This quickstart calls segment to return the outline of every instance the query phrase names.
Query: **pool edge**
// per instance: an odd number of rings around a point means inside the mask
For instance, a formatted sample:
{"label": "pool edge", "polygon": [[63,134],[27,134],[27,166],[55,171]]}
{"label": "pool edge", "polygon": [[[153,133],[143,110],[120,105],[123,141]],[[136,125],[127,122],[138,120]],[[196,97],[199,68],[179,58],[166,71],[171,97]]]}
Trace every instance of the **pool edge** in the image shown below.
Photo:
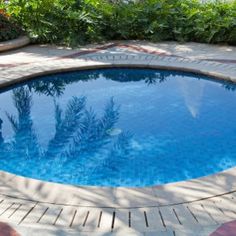
{"label": "pool edge", "polygon": [[[236,191],[236,187],[234,183],[236,179],[236,167],[222,172],[202,178],[146,188],[133,188],[119,187],[115,188],[103,187],[84,187],[51,183],[10,174],[6,172],[0,172],[2,186],[5,189],[2,194],[10,197],[53,204],[64,205],[94,207],[116,207],[121,208],[163,206],[174,205],[198,201],[230,193]],[[27,65],[22,65],[19,69],[18,67],[6,69],[0,72],[0,88],[6,87],[14,84],[29,80],[35,77],[50,74],[80,70],[91,69],[120,67],[127,68],[148,68],[192,72],[212,77],[216,79],[230,81],[236,83],[236,67],[233,65],[226,65],[221,63],[198,60],[185,59],[176,57],[145,55],[127,55],[124,53],[106,53],[102,55],[92,55],[75,58],[61,58],[49,61]]]}

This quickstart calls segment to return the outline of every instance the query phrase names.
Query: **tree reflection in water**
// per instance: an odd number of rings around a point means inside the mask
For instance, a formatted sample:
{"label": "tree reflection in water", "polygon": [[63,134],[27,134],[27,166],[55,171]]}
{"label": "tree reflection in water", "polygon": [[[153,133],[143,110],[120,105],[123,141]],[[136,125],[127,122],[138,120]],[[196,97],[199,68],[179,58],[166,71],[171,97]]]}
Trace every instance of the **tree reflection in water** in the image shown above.
{"label": "tree reflection in water", "polygon": [[222,87],[229,91],[235,91],[236,90],[236,86],[235,82],[227,81],[225,81],[222,83]]}
{"label": "tree reflection in water", "polygon": [[[81,74],[79,76],[75,73],[71,73],[70,77],[62,78],[57,78],[57,74],[53,79],[36,80],[24,86],[19,87],[13,90],[13,99],[18,115],[15,116],[6,112],[9,121],[14,132],[14,136],[10,143],[5,144],[7,155],[14,156],[18,156],[30,158],[54,158],[62,155],[68,158],[90,153],[95,152],[103,147],[114,139],[108,131],[114,129],[119,119],[119,106],[116,106],[113,98],[108,101],[105,107],[103,116],[99,119],[93,109],[86,107],[86,97],[72,97],[68,103],[64,112],[60,106],[55,100],[62,95],[67,85],[80,81],[96,80],[100,77],[121,82],[138,81],[142,80],[149,85],[154,84],[158,81],[163,83],[172,72],[161,73],[156,71],[154,74],[133,74],[133,76],[129,76],[129,73],[118,70],[118,74],[108,70],[101,71],[97,70],[89,73]],[[33,121],[31,117],[31,110],[33,103],[32,93],[45,95],[54,98],[55,110],[55,135],[49,142],[46,150],[42,150],[38,141],[37,133],[34,128]],[[124,149],[128,144],[124,145],[125,142],[131,139],[131,135],[123,133],[117,138],[112,151],[113,155],[118,152],[117,149]],[[4,143],[1,131],[0,133],[0,143]],[[0,131],[2,127],[2,120],[0,126]],[[3,155],[4,151],[0,154]]]}
{"label": "tree reflection in water", "polygon": [[[96,80],[100,78],[106,78],[106,80],[110,80],[115,81],[127,83],[127,82],[144,81],[148,85],[153,85],[164,82],[171,76],[176,76],[176,73],[169,71],[156,71],[156,70],[149,74],[145,72],[145,70],[138,73],[127,73],[127,71],[123,71],[118,69],[115,71],[103,69],[104,70],[86,71],[83,73],[79,73],[81,74],[71,72],[69,77],[67,74],[54,75],[53,78],[50,76],[44,76],[44,80],[37,80],[27,85],[31,91],[33,91],[38,94],[44,94],[48,96],[59,97],[63,94],[66,87],[68,85],[75,83],[79,81],[87,81]],[[132,72],[132,70],[129,71]]]}
{"label": "tree reflection in water", "polygon": [[[33,97],[28,86],[23,86],[13,90],[13,96],[12,96],[17,113],[17,115],[13,115],[6,112],[7,117],[11,125],[14,134],[11,140],[7,142],[4,142],[2,131],[3,120],[0,120],[0,133],[1,157],[18,158],[21,166],[26,161],[34,161],[39,160],[38,164],[40,165],[40,159],[44,158],[48,160],[47,165],[43,165],[45,170],[50,171],[55,163],[56,166],[58,159],[61,166],[72,158],[78,158],[91,157],[93,156],[106,145],[110,144],[114,146],[112,153],[116,152],[125,153],[131,139],[131,135],[127,135],[124,133],[113,136],[108,131],[114,129],[119,119],[119,106],[116,106],[114,99],[112,98],[108,101],[104,109],[103,115],[99,118],[92,108],[87,108],[87,100],[85,96],[77,97],[72,97],[69,101],[64,111],[63,110],[53,97],[55,109],[55,133],[53,137],[48,143],[46,150],[41,147],[38,138],[37,133],[34,127],[33,120],[31,116],[31,112],[33,103]],[[97,163],[97,167],[109,162],[104,159],[101,163]],[[24,162],[20,162],[23,158]]]}
{"label": "tree reflection in water", "polygon": [[38,142],[36,133],[33,127],[33,122],[31,116],[31,110],[33,102],[32,101],[32,96],[28,88],[22,87],[13,90],[13,99],[14,105],[17,110],[18,115],[17,117],[6,112],[6,114],[11,124],[12,128],[14,132],[14,137],[9,145],[11,146],[11,152],[7,153],[11,156],[16,156],[23,158],[23,157],[28,158],[37,158],[40,154],[40,150]]}
{"label": "tree reflection in water", "polygon": [[[78,73],[63,74],[36,80],[13,89],[12,97],[16,113],[10,112],[6,112],[7,119],[1,112],[0,123],[0,158],[7,164],[9,159],[9,166],[19,165],[13,171],[24,171],[24,165],[28,171],[29,166],[39,165],[32,170],[32,176],[36,176],[43,179],[44,174],[53,178],[56,174],[60,178],[66,174],[70,175],[70,178],[76,179],[81,178],[92,178],[102,180],[106,179],[109,173],[110,178],[118,179],[131,172],[130,176],[137,180],[141,171],[140,179],[148,178],[150,172],[156,175],[156,170],[151,158],[144,159],[143,163],[138,160],[141,151],[135,145],[138,138],[138,132],[135,128],[136,135],[129,132],[120,130],[118,126],[121,115],[121,110],[115,98],[106,96],[107,100],[101,113],[98,114],[96,107],[89,107],[86,96],[81,96],[71,97],[63,108],[59,101],[67,86],[80,81],[96,80],[102,77],[108,80],[117,81],[121,83],[141,81],[149,86],[156,86],[171,77],[175,77],[177,73],[155,71],[148,73],[142,71],[130,73],[117,69],[115,72],[111,70],[93,71]],[[36,122],[33,118],[32,113],[34,94],[47,96],[52,103],[52,111],[54,108],[54,113],[51,118],[55,131],[52,136],[47,139],[47,143],[43,145],[40,141],[39,132],[36,128]],[[151,157],[163,149],[156,144],[160,141],[150,139],[151,144],[149,156]],[[230,83],[223,83],[222,85],[225,89],[235,91],[235,85]],[[7,130],[10,123],[13,134],[10,140],[3,131]],[[158,179],[165,179],[166,172],[158,172]],[[173,152],[179,148],[172,142],[172,146],[168,146],[168,151],[172,147]],[[186,169],[191,169],[192,163],[185,163]],[[198,91],[196,96],[189,96],[195,100],[200,96]],[[170,166],[171,173],[175,173],[175,169]],[[65,166],[71,168],[65,173]],[[51,130],[42,130],[46,133]],[[41,123],[39,128],[44,128]],[[160,130],[155,130],[156,134]],[[84,177],[84,172],[88,175]],[[39,171],[40,177],[36,171]],[[123,175],[119,174],[123,171]]]}

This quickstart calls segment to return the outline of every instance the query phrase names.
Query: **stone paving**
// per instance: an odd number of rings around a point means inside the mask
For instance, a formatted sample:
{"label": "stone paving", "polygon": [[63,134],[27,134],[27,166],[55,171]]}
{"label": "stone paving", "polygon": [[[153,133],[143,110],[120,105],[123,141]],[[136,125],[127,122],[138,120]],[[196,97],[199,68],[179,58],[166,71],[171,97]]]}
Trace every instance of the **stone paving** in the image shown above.
{"label": "stone paving", "polygon": [[[22,236],[35,235],[111,235],[182,236],[208,236],[224,223],[229,222],[236,219],[236,169],[234,168],[214,175],[194,180],[146,188],[103,188],[70,186],[44,182],[14,175],[4,172],[0,172],[0,222],[5,222],[9,224]],[[142,67],[183,70],[209,75],[218,79],[224,79],[236,83],[236,48],[227,46],[212,46],[194,43],[180,44],[172,42],[156,44],[145,42],[112,42],[102,45],[91,45],[78,49],[71,49],[42,45],[34,45],[0,54],[0,86],[4,87],[44,74],[81,69],[90,69],[100,67]]]}
{"label": "stone paving", "polygon": [[22,36],[18,38],[13,40],[8,41],[0,42],[0,52],[4,52],[7,51],[14,49],[15,49],[28,45],[30,43],[30,39],[29,38],[25,36]]}

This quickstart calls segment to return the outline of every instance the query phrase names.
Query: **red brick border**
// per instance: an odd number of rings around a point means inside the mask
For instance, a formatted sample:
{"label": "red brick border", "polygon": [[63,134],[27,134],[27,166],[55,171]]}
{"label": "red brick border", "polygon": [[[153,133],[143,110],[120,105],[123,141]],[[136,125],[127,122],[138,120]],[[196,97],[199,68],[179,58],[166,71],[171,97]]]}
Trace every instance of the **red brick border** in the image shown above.
{"label": "red brick border", "polygon": [[[129,50],[138,51],[136,52],[144,53],[161,56],[175,57],[178,58],[186,58],[181,56],[169,53],[165,53],[158,50],[152,50],[146,49],[140,46],[132,45],[128,44],[116,43],[111,43],[109,44],[108,44],[96,47],[94,49],[90,49],[74,53],[67,55],[57,57],[51,60],[59,60],[68,58],[74,58],[98,52],[111,48],[115,48],[115,47],[128,49]],[[205,61],[213,61],[221,63],[229,64],[234,63],[236,64],[236,60],[218,59],[200,59],[198,60]],[[0,68],[10,68],[19,66],[24,65],[31,64],[31,62],[27,62],[27,63],[6,64],[0,64]]]}

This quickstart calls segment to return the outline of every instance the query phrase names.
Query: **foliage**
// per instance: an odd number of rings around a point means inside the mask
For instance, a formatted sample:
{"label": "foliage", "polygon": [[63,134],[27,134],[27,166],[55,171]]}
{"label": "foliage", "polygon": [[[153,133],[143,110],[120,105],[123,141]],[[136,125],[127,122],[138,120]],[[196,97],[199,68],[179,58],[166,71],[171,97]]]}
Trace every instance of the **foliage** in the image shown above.
{"label": "foliage", "polygon": [[119,106],[117,106],[112,97],[106,104],[103,115],[100,117],[94,112],[92,108],[88,108],[86,97],[72,97],[68,102],[64,112],[59,104],[55,102],[55,134],[49,141],[46,149],[40,145],[38,134],[32,118],[33,94],[27,86],[22,86],[13,90],[13,103],[16,109],[16,116],[6,112],[7,117],[11,125],[14,134],[12,139],[5,141],[2,134],[3,121],[0,117],[0,145],[1,151],[0,156],[7,156],[10,158],[17,156],[30,160],[44,158],[56,161],[58,157],[64,157],[64,161],[70,160],[70,158],[80,158],[81,156],[86,154],[90,156],[98,151],[107,144],[114,144],[120,151],[124,149],[122,143],[127,142],[131,136],[125,136],[125,134],[119,134],[115,136],[110,135],[109,130],[113,130],[119,119]]}
{"label": "foliage", "polygon": [[3,41],[5,41],[17,38],[22,32],[21,31],[19,27],[10,19],[8,15],[6,15],[4,11],[0,10],[0,42]]}
{"label": "foliage", "polygon": [[25,30],[34,38],[40,42],[61,43],[74,46],[83,43],[105,40],[132,39],[143,39],[155,41],[164,40],[191,41],[211,43],[223,43],[236,44],[236,1],[232,0],[226,1],[214,0],[203,2],[200,0],[138,0],[134,1],[130,0],[117,0],[115,1],[107,0],[12,0],[7,4],[3,4],[8,13],[15,17],[16,20],[24,26]]}
{"label": "foliage", "polygon": [[93,40],[93,34],[96,35],[96,40],[98,39],[98,35],[95,29],[97,24],[96,19],[92,19],[92,8],[90,12],[87,6],[86,9],[76,0],[30,0],[32,1],[24,0],[11,0],[8,4],[4,4],[6,10],[21,24],[31,37],[39,42],[60,43],[68,44],[73,45],[84,42]]}
{"label": "foliage", "polygon": [[20,157],[25,157],[29,158],[33,156],[37,157],[40,153],[38,144],[37,140],[37,136],[33,127],[33,122],[31,116],[32,100],[32,96],[29,90],[25,88],[21,87],[13,90],[13,99],[14,105],[17,110],[18,116],[12,115],[6,113],[7,116],[10,122],[15,135],[14,136],[14,141],[10,144],[12,152],[11,155],[13,155],[17,152]]}

